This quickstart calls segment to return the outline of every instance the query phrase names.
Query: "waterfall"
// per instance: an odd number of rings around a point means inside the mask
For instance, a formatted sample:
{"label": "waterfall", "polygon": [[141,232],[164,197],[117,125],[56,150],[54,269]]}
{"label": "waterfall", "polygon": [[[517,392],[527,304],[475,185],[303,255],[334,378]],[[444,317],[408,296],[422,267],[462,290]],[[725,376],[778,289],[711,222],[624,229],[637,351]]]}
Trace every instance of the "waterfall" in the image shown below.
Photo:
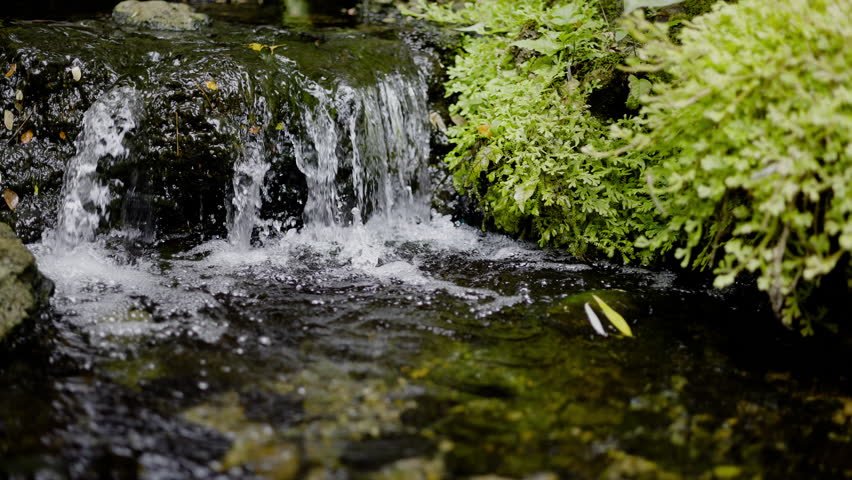
{"label": "waterfall", "polygon": [[61,250],[70,250],[80,244],[94,240],[101,219],[108,219],[108,205],[111,200],[109,187],[98,180],[96,171],[100,160],[107,158],[120,159],[129,153],[123,143],[126,134],[136,127],[142,104],[141,95],[132,87],[120,87],[112,90],[98,100],[84,113],[82,131],[75,144],[77,152],[68,163],[60,196],[60,206],[53,241],[54,247]]}
{"label": "waterfall", "polygon": [[229,225],[228,238],[230,243],[236,247],[244,249],[249,247],[253,231],[258,219],[258,213],[262,203],[261,196],[264,178],[271,165],[266,158],[266,151],[259,134],[253,134],[256,138],[252,138],[243,145],[241,155],[235,164],[233,181],[234,196],[232,202],[233,208]]}
{"label": "waterfall", "polygon": [[316,106],[302,110],[301,118],[305,134],[300,137],[291,133],[298,167],[308,181],[308,198],[304,213],[305,224],[326,225],[342,224],[342,208],[338,172],[343,165],[351,167],[352,174],[348,180],[354,193],[353,221],[357,224],[371,216],[380,215],[402,219],[429,218],[429,184],[426,163],[429,152],[429,139],[426,83],[420,76],[408,77],[396,73],[379,77],[375,85],[357,88],[341,84],[333,92],[313,83],[306,90],[316,99]]}

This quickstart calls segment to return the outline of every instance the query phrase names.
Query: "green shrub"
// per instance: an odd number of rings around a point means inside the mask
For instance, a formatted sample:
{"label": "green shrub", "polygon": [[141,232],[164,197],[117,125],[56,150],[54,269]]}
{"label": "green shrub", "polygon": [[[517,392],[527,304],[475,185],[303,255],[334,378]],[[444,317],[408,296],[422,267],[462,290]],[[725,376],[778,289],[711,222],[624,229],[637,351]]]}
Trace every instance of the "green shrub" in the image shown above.
{"label": "green shrub", "polygon": [[450,111],[456,125],[448,130],[455,147],[447,158],[457,188],[478,198],[482,209],[498,228],[550,245],[564,247],[578,256],[617,255],[626,260],[636,257],[634,242],[639,233],[652,234],[656,228],[654,207],[647,194],[641,173],[645,165],[638,156],[598,158],[580,151],[585,144],[601,149],[613,148],[604,123],[589,112],[588,97],[624,58],[615,49],[615,33],[600,14],[596,0],[514,2],[510,0],[479,0],[459,9],[420,2],[418,14],[434,21],[454,24],[468,33],[450,71],[446,92],[456,100]]}
{"label": "green shrub", "polygon": [[[710,13],[696,18],[681,31],[677,43],[671,41],[662,25],[648,23],[639,15],[631,16],[633,36],[644,44],[631,64],[633,70],[658,72],[637,121],[638,128],[614,128],[615,135],[629,142],[633,156],[638,151],[660,159],[649,171],[668,221],[667,228],[640,240],[640,244],[658,253],[674,248],[684,266],[715,268],[717,287],[729,286],[742,271],[756,272],[760,289],[768,292],[774,309],[788,326],[802,317],[803,298],[828,272],[847,268],[852,247],[852,28],[852,2],[844,0],[742,0],[736,5],[717,4]],[[805,320],[802,331],[807,334],[812,326]]]}

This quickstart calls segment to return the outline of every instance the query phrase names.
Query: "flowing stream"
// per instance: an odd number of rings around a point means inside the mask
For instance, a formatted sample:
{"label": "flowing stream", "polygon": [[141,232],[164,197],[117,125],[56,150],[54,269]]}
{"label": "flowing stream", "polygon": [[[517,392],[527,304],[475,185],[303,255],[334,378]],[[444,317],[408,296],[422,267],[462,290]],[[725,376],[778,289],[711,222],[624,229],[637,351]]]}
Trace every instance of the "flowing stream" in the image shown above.
{"label": "flowing stream", "polygon": [[[217,35],[147,36],[91,22],[81,26],[31,26],[14,34],[30,48],[55,49],[43,39],[57,33],[95,48],[99,61],[120,73],[128,54],[146,67],[143,77],[116,74],[85,112],[58,198],[58,220],[32,248],[42,271],[57,284],[50,312],[30,336],[0,352],[0,478],[288,479],[591,478],[840,478],[852,470],[848,452],[852,432],[845,350],[801,342],[779,328],[749,289],[713,290],[706,280],[667,271],[588,262],[470,226],[433,208],[432,192],[439,179],[429,177],[430,140],[427,54],[384,31],[325,31],[315,34],[265,27],[250,30],[263,44],[280,45],[274,54],[245,48],[248,27],[217,27]],[[636,338],[596,334],[585,312],[597,295],[629,321]],[[155,240],[141,243],[124,231],[145,226]],[[120,50],[105,32],[138,42]],[[150,218],[150,224],[118,222],[116,210],[128,218]]]}

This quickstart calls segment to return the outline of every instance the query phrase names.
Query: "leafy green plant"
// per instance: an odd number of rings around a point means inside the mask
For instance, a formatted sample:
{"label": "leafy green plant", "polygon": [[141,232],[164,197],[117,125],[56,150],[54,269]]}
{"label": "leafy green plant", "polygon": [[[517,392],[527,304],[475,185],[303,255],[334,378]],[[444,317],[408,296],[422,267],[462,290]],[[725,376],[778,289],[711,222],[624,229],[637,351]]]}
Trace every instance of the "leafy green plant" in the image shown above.
{"label": "leafy green plant", "polygon": [[634,127],[613,127],[614,135],[630,143],[615,153],[645,153],[660,160],[649,172],[662,208],[668,215],[666,228],[640,239],[640,245],[660,254],[673,248],[684,266],[715,269],[717,287],[729,286],[742,271],[757,273],[759,288],[768,292],[774,309],[787,325],[801,319],[804,334],[811,331],[811,323],[803,317],[803,300],[821,278],[838,268],[847,268],[852,247],[852,43],[852,2],[836,0],[742,0],[736,5],[717,4],[711,12],[688,22],[675,43],[669,38],[664,25],[648,23],[640,14],[631,16],[630,31],[644,45],[630,64],[634,72],[662,72],[656,76]]}
{"label": "leafy green plant", "polygon": [[456,99],[450,112],[456,125],[448,130],[455,147],[447,158],[457,188],[477,197],[483,210],[499,229],[536,239],[543,244],[564,247],[576,255],[606,254],[628,260],[635,258],[634,240],[639,233],[652,234],[657,227],[653,204],[648,197],[641,173],[645,164],[639,156],[600,158],[581,152],[583,145],[592,145],[600,149],[612,148],[605,123],[591,114],[587,98],[623,58],[615,49],[615,32],[601,15],[596,1],[579,0],[556,2],[538,0],[521,3],[508,0],[481,0],[457,9],[421,1],[413,14],[454,26],[466,33],[460,53],[449,70],[446,94]]}

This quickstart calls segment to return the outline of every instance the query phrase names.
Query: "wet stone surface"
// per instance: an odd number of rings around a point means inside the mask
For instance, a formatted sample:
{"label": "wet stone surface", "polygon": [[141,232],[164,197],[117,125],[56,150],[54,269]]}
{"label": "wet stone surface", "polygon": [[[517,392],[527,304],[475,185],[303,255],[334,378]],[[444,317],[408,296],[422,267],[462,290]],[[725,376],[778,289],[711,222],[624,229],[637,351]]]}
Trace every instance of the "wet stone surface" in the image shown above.
{"label": "wet stone surface", "polygon": [[[116,262],[123,252],[90,245],[88,281],[69,285],[60,277],[53,334],[30,339],[30,353],[4,356],[0,372],[2,425],[0,471],[19,479],[36,472],[85,479],[93,472],[118,479],[137,471],[140,478],[463,478],[489,474],[505,478],[660,478],[841,478],[849,471],[850,405],[845,350],[825,342],[811,345],[776,329],[772,320],[735,290],[721,292],[671,273],[586,264],[435,218],[430,224],[341,228],[333,235],[302,231],[276,245],[245,251],[215,241],[178,254],[149,251],[134,262]],[[627,317],[636,337],[627,339],[608,326],[608,338],[595,334],[581,309],[594,293]],[[375,264],[363,260],[369,248],[379,257]],[[40,256],[49,273],[57,258]]]}

